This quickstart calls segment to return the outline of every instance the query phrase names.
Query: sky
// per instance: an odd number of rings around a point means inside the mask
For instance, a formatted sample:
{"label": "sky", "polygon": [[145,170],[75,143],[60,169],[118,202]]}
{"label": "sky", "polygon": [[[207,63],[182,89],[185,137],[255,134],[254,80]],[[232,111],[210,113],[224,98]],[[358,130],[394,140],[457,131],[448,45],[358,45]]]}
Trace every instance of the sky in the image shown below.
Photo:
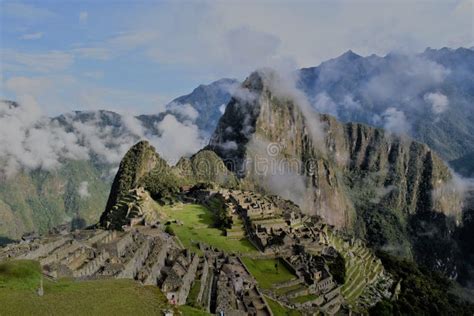
{"label": "sky", "polygon": [[282,68],[286,70],[319,65],[323,61],[338,56],[350,49],[361,55],[384,55],[392,51],[421,52],[427,47],[474,47],[474,0],[362,1],[172,1],[123,1],[101,0],[90,1],[64,0],[20,1],[0,0],[1,29],[0,34],[0,98],[18,100],[25,96],[33,96],[43,112],[51,116],[74,110],[108,109],[131,114],[159,113],[172,98],[191,92],[199,84],[205,84],[224,77],[242,80],[253,70],[262,67]]}

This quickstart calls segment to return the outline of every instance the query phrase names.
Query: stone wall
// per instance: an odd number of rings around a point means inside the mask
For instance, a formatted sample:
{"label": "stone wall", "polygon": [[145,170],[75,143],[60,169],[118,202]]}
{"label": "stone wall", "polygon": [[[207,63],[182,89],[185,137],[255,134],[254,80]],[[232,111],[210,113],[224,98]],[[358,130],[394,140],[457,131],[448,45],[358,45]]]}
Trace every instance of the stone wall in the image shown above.
{"label": "stone wall", "polygon": [[25,259],[36,260],[42,257],[43,257],[47,256],[57,248],[72,240],[69,238],[60,237],[60,238],[54,241],[48,243],[42,244],[36,249],[21,256],[17,258],[20,259]]}
{"label": "stone wall", "polygon": [[194,281],[199,263],[199,257],[198,255],[194,255],[190,265],[188,267],[186,274],[183,276],[182,281],[182,285],[179,290],[177,294],[177,304],[180,305],[184,305],[186,302],[187,297],[191,288],[192,282]]}
{"label": "stone wall", "polygon": [[40,260],[40,264],[42,265],[46,265],[59,261],[63,259],[81,247],[81,245],[78,241],[71,240],[66,243],[58,248],[52,253],[48,256]]}
{"label": "stone wall", "polygon": [[155,261],[153,265],[149,274],[143,283],[146,285],[157,285],[157,281],[160,277],[161,275],[161,269],[164,267],[167,254],[169,248],[169,244],[165,242],[162,245],[162,247],[159,252],[155,259]]}
{"label": "stone wall", "polygon": [[148,255],[150,251],[151,246],[151,242],[150,238],[146,238],[142,245],[140,247],[134,254],[132,258],[126,263],[123,270],[118,274],[117,278],[128,278],[133,279],[138,271],[142,266]]}
{"label": "stone wall", "polygon": [[101,252],[97,257],[85,264],[85,266],[73,272],[73,276],[77,278],[81,278],[91,276],[97,272],[104,265],[105,261],[109,258],[109,254],[106,252]]}
{"label": "stone wall", "polygon": [[117,241],[116,246],[116,250],[117,254],[116,255],[120,257],[121,256],[124,254],[127,248],[133,241],[133,237],[131,233],[127,233],[127,234]]}
{"label": "stone wall", "polygon": [[207,284],[206,283],[209,273],[209,268],[210,270],[209,264],[206,258],[204,257],[203,259],[202,272],[200,280],[200,288],[199,293],[196,300],[200,304],[202,304],[204,293],[206,289]]}

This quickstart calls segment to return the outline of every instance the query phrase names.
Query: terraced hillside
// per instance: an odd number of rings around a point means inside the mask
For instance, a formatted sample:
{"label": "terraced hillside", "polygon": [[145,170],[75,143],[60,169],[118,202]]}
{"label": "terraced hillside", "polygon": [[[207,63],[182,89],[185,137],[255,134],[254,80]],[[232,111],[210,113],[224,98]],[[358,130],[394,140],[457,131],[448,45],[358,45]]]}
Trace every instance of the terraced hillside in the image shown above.
{"label": "terraced hillside", "polygon": [[[359,241],[347,241],[331,231],[328,231],[328,242],[344,257],[345,261],[346,275],[344,284],[342,287],[341,292],[347,302],[351,308],[355,309],[369,304],[368,297],[364,297],[365,295],[370,296],[372,292],[370,288],[375,287],[380,285],[393,283],[389,276],[385,274],[383,266],[380,260],[366,247]],[[381,286],[381,288],[387,288],[387,286]]]}

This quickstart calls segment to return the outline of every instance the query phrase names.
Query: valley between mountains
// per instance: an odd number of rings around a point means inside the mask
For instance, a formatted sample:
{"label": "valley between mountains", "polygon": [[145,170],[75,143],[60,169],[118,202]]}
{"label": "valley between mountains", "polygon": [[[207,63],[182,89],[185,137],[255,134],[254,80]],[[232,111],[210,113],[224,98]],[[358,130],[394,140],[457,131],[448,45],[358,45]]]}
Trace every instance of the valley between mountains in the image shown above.
{"label": "valley between mountains", "polygon": [[[223,313],[227,315],[398,314],[472,315],[474,306],[466,299],[473,269],[472,251],[467,242],[472,235],[469,192],[436,151],[412,138],[360,123],[342,122],[333,116],[314,111],[302,92],[276,72],[267,69],[254,72],[228,96],[224,111],[204,148],[170,165],[149,141],[141,140],[129,148],[121,160],[100,218],[94,221],[92,204],[90,217],[86,218],[88,206],[66,200],[78,226],[57,228],[41,234],[24,235],[21,242],[7,244],[0,252],[0,299],[10,311],[21,296],[34,304],[21,304],[25,314],[48,314],[48,304],[55,304],[57,313],[76,312],[83,315],[94,298],[101,302],[94,306],[96,313],[113,311],[115,302],[133,310],[133,306],[146,306],[140,313],[199,315]],[[100,159],[98,155],[95,163],[87,164],[75,174],[73,163],[66,168],[68,177],[79,183],[84,175],[80,170],[89,170],[92,180],[99,174]],[[51,185],[52,191],[65,190],[52,174],[38,173],[43,184],[36,187],[44,191]],[[89,184],[88,194],[98,200],[107,186],[98,180]],[[105,290],[111,297],[99,299]]]}

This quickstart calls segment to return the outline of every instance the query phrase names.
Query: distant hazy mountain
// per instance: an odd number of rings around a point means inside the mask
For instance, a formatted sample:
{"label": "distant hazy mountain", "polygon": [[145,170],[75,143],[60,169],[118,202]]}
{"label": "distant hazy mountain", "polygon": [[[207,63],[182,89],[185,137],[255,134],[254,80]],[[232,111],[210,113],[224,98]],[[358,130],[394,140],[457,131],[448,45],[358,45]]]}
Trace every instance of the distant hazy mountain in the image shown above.
{"label": "distant hazy mountain", "polygon": [[[451,49],[445,48],[437,50],[428,48],[423,53],[415,55],[391,54],[384,57],[374,56],[362,57],[350,51],[334,59],[327,61],[316,67],[301,69],[299,86],[309,97],[312,105],[319,112],[331,114],[346,122],[350,121],[361,122],[401,133],[405,133],[430,146],[444,159],[448,161],[471,156],[474,151],[474,51],[466,48]],[[456,162],[455,168],[467,175],[472,169],[467,170]]]}
{"label": "distant hazy mountain", "polygon": [[[79,227],[97,222],[105,207],[112,180],[119,163],[126,151],[141,139],[161,141],[164,132],[178,134],[187,131],[182,137],[193,136],[197,142],[189,151],[193,153],[206,143],[231,96],[232,90],[238,81],[231,79],[222,79],[207,85],[201,85],[189,94],[175,99],[167,105],[164,112],[154,115],[128,116],[109,111],[77,111],[64,114],[54,118],[29,118],[28,110],[15,102],[2,101],[0,105],[0,120],[15,120],[15,134],[19,134],[20,150],[12,150],[0,156],[0,244],[9,238],[17,239],[27,232],[34,231],[44,232],[53,227],[68,221]],[[32,158],[54,164],[53,168],[45,168],[46,163],[41,165],[25,166],[25,153],[32,154]],[[36,139],[29,136],[37,134],[45,143],[44,151],[40,144],[32,149]],[[1,146],[8,146],[8,139],[0,139]],[[14,174],[5,176],[7,169],[15,169],[7,171]],[[81,158],[85,154],[87,159]]]}
{"label": "distant hazy mountain", "polygon": [[463,203],[468,185],[452,174],[444,161],[426,145],[404,136],[398,136],[383,130],[360,123],[341,123],[330,115],[314,113],[300,98],[301,91],[284,86],[284,80],[273,72],[259,71],[249,76],[241,86],[248,93],[233,97],[220,121],[208,147],[216,152],[231,170],[239,175],[242,187],[282,196],[298,204],[306,213],[323,217],[326,221],[342,230],[366,240],[372,247],[400,256],[411,258],[423,265],[466,283],[473,279],[474,253],[472,245],[473,210],[463,210]]}
{"label": "distant hazy mountain", "polygon": [[202,133],[203,137],[209,138],[215,129],[219,119],[224,112],[225,108],[231,97],[231,95],[239,83],[237,80],[224,78],[207,85],[200,85],[189,94],[177,98],[168,104],[166,111],[155,115],[141,115],[137,117],[146,127],[151,128],[153,124],[159,122],[168,114],[172,114],[182,121],[192,119]]}
{"label": "distant hazy mountain", "polygon": [[[42,132],[38,135],[47,135],[52,131],[54,136],[48,144],[56,151],[54,157],[60,165],[53,171],[42,170],[42,165],[20,169],[18,178],[10,178],[0,183],[0,236],[19,238],[25,231],[46,229],[76,217],[88,223],[95,221],[104,208],[111,177],[127,149],[141,139],[149,139],[166,159],[165,150],[176,151],[176,144],[193,152],[207,143],[238,84],[234,79],[222,79],[207,85],[201,85],[189,94],[175,99],[167,105],[164,112],[151,115],[129,116],[107,111],[79,111],[65,114],[50,120],[33,123]],[[390,54],[384,57],[374,56],[362,57],[350,51],[334,59],[327,61],[316,67],[300,69],[298,87],[305,93],[315,111],[333,115],[343,122],[360,122],[399,133],[405,133],[430,146],[446,161],[452,161],[452,166],[464,175],[474,175],[474,165],[471,158],[474,154],[474,51],[470,49],[443,49],[437,50],[429,49],[417,55]],[[69,187],[69,190],[47,191],[42,183],[51,176],[59,188]],[[78,162],[80,166],[74,181],[66,176],[68,163]],[[15,103],[5,103],[1,114],[17,111],[19,106]],[[51,144],[63,143],[70,140],[81,148],[57,148]],[[87,159],[70,159],[76,152],[71,149],[81,149],[87,153]],[[80,185],[95,193],[74,196],[71,192],[78,192]],[[185,145],[171,136],[178,134],[190,141]],[[17,167],[35,157],[29,157],[8,165]],[[86,212],[77,201],[91,204]],[[53,202],[45,197],[47,192],[58,199]],[[45,163],[51,163],[51,157],[46,157]],[[92,181],[86,175],[94,174]],[[13,158],[10,153],[6,158]],[[35,143],[31,139],[27,143]]]}

